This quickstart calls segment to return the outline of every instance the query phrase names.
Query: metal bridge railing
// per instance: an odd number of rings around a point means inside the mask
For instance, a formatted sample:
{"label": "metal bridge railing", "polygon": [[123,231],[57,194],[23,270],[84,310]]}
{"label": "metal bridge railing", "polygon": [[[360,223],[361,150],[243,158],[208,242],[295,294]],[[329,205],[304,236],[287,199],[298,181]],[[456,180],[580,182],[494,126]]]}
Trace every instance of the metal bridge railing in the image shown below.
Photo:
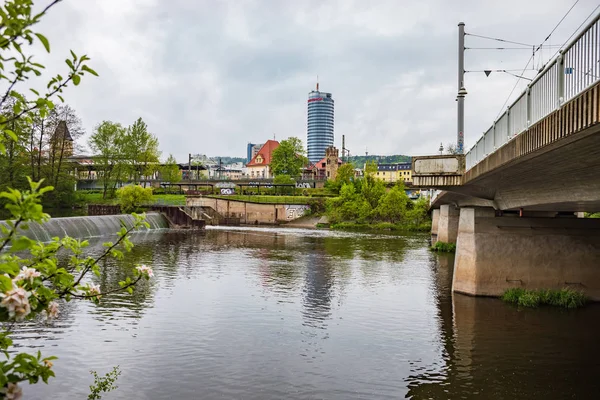
{"label": "metal bridge railing", "polygon": [[466,170],[470,169],[516,136],[527,130],[531,126],[558,109],[564,104],[600,81],[600,14],[598,14],[577,37],[572,40],[543,70],[529,85],[519,98],[509,106],[506,112],[502,114],[477,142],[466,154]]}

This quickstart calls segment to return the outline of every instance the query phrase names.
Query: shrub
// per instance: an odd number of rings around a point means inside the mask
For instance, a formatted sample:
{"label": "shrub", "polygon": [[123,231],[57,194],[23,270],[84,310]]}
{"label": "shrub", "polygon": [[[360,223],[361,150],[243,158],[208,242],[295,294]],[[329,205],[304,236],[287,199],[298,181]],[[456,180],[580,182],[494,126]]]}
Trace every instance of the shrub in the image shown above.
{"label": "shrub", "polygon": [[133,212],[137,210],[142,204],[147,202],[152,199],[152,188],[144,188],[139,185],[129,185],[118,189],[117,194],[121,207],[122,211],[126,213]]}
{"label": "shrub", "polygon": [[537,307],[540,305],[547,305],[571,309],[584,306],[587,302],[587,297],[581,292],[569,288],[565,288],[558,290],[543,289],[539,290],[527,290],[520,288],[512,288],[505,291],[501,298],[504,301],[524,307]]}
{"label": "shrub", "polygon": [[431,245],[431,250],[441,252],[447,252],[451,253],[456,251],[456,244],[452,243],[449,243],[438,241],[432,246]]}

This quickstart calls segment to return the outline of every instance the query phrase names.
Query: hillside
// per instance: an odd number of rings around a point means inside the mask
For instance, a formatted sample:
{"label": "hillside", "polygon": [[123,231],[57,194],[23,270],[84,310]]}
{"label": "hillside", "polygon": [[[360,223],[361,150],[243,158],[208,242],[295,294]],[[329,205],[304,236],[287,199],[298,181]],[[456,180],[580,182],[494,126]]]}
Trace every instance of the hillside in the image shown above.
{"label": "hillside", "polygon": [[372,160],[378,163],[396,163],[411,162],[411,157],[404,155],[392,155],[386,156],[372,155],[367,156],[349,156],[348,161],[354,164],[356,168],[362,168],[366,162]]}

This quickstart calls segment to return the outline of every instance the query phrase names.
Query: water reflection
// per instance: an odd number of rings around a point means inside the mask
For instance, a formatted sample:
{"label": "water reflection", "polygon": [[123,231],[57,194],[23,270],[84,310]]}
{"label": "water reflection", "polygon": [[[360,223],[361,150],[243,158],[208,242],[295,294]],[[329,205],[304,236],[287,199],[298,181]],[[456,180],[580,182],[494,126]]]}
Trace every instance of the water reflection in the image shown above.
{"label": "water reflection", "polygon": [[444,346],[443,365],[431,365],[426,369],[420,370],[415,368],[407,380],[409,390],[406,397],[415,399],[446,398],[529,398],[552,399],[577,398],[596,398],[600,390],[600,383],[597,379],[600,368],[600,345],[595,334],[600,326],[600,305],[594,304],[582,310],[558,310],[550,308],[530,309],[519,309],[495,299],[471,297],[450,292],[453,258],[441,257],[434,262],[437,275],[438,322],[441,328],[441,342]]}
{"label": "water reflection", "polygon": [[60,356],[56,364],[58,378],[47,387],[38,385],[26,388],[27,398],[86,398],[89,369],[107,370],[118,362],[124,372],[111,399],[157,399],[175,396],[182,399],[296,399],[499,398],[548,398],[583,397],[597,390],[597,361],[600,354],[594,335],[600,319],[600,306],[574,312],[563,312],[549,309],[519,310],[495,300],[451,295],[453,256],[431,254],[426,235],[372,235],[287,229],[218,228],[200,234],[187,232],[150,233],[135,236],[136,248],[125,262],[107,262],[102,287],[113,287],[134,264],[145,263],[154,266],[156,278],[138,288],[134,296],[122,295],[104,298],[99,306],[84,303],[70,303],[53,326],[32,322],[18,326],[17,344]]}

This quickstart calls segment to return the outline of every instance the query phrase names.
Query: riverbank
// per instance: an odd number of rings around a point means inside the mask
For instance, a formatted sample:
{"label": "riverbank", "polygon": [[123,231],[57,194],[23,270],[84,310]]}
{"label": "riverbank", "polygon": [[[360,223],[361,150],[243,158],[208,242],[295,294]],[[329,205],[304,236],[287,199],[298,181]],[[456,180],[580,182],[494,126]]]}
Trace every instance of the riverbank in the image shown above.
{"label": "riverbank", "polygon": [[330,229],[336,230],[357,231],[386,231],[409,232],[429,232],[431,229],[431,223],[429,222],[423,223],[419,225],[413,224],[406,224],[383,222],[379,222],[370,224],[366,223],[346,222],[342,222],[338,223],[330,224]]}

